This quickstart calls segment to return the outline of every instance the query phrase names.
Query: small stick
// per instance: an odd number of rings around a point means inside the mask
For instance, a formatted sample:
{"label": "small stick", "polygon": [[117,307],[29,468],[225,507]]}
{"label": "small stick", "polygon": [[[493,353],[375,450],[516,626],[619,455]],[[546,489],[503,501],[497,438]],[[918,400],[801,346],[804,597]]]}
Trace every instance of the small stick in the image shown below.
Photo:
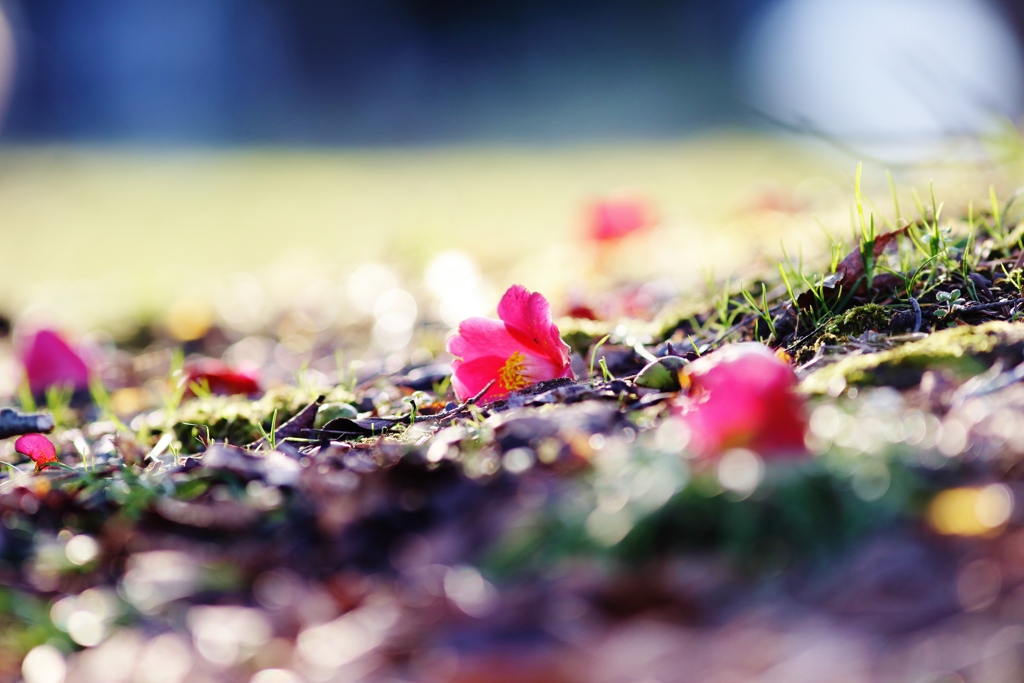
{"label": "small stick", "polygon": [[490,388],[494,385],[497,379],[490,381],[478,394],[468,399],[449,411],[432,415],[428,415],[417,417],[416,422],[435,421],[443,420],[455,415],[464,410],[469,406],[474,404],[485,395]]}
{"label": "small stick", "polygon": [[54,429],[55,423],[52,415],[44,413],[21,413],[10,408],[2,408],[0,412],[0,440],[19,435],[33,433],[49,432]]}
{"label": "small stick", "polygon": [[1021,251],[1016,260],[1010,269],[1010,271],[1021,269],[1024,264],[1024,251]]}
{"label": "small stick", "polygon": [[960,313],[968,313],[976,311],[998,309],[1006,306],[1017,305],[1024,301],[1024,298],[1019,298],[1007,300],[973,305],[964,307],[959,310]]}
{"label": "small stick", "polygon": [[915,297],[908,297],[915,314],[915,324],[913,330],[914,333],[919,332],[922,324],[922,312],[919,303]]}

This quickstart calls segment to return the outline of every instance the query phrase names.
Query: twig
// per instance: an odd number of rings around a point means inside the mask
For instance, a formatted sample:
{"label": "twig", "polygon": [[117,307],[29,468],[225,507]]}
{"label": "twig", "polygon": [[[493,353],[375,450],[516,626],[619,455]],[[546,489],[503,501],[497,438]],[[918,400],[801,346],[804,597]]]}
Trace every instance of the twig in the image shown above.
{"label": "twig", "polygon": [[793,350],[811,338],[824,329],[828,322],[823,322],[811,331],[791,343],[786,349],[786,354],[791,354]]}
{"label": "twig", "polygon": [[1010,272],[1020,269],[1024,266],[1024,250],[1022,250],[1015,261],[1010,269]]}
{"label": "twig", "polygon": [[432,415],[417,416],[415,422],[428,422],[445,420],[458,414],[471,405],[473,405],[485,395],[497,380],[491,380],[480,392],[450,410]]}
{"label": "twig", "polygon": [[1020,298],[1006,300],[967,306],[959,309],[958,314],[968,313],[984,310],[989,310],[1002,308],[1008,306],[1018,305],[1024,301],[1024,297]]}
{"label": "twig", "polygon": [[908,297],[915,314],[915,324],[913,330],[914,333],[919,332],[922,324],[922,313],[921,308],[917,299],[913,297]]}
{"label": "twig", "polygon": [[2,408],[0,412],[0,440],[14,436],[31,433],[49,432],[53,430],[55,425],[54,418],[51,414],[41,413],[21,413],[10,408]]}

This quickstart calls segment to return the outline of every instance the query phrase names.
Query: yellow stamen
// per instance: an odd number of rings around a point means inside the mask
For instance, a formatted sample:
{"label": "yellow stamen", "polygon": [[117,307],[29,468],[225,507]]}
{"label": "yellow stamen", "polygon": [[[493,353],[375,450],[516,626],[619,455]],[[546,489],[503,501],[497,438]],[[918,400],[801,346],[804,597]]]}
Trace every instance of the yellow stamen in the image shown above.
{"label": "yellow stamen", "polygon": [[500,372],[500,380],[502,384],[507,391],[518,391],[532,384],[524,375],[526,359],[522,352],[516,351],[509,358]]}

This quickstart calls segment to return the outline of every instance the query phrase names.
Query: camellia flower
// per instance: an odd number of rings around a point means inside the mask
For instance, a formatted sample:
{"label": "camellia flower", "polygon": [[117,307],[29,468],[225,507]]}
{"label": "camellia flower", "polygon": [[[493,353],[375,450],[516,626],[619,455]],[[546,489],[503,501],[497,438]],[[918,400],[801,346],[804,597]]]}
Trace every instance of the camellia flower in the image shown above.
{"label": "camellia flower", "polygon": [[456,357],[452,364],[452,383],[457,399],[463,401],[478,394],[494,379],[494,384],[481,398],[482,402],[493,401],[542,381],[558,378],[575,378],[570,366],[569,347],[562,340],[557,326],[552,323],[549,302],[540,294],[531,292],[519,285],[513,285],[504,294],[497,309],[500,320],[478,317],[469,318],[460,323],[457,331],[447,342],[446,350]]}
{"label": "camellia flower", "polygon": [[797,379],[790,365],[762,344],[751,342],[726,346],[689,364],[685,371],[690,384],[688,395],[674,406],[674,413],[684,421],[690,430],[690,450],[702,456],[713,456],[731,448],[745,448],[766,456],[790,456],[807,454],[804,439],[807,426],[803,400],[796,392]]}
{"label": "camellia flower", "polygon": [[91,370],[81,355],[75,350],[54,330],[43,329],[34,333],[22,347],[21,358],[31,393],[38,395],[43,394],[50,387],[70,387],[74,390],[88,389]]}
{"label": "camellia flower", "polygon": [[658,221],[657,211],[651,201],[641,196],[633,195],[613,196],[591,202],[587,210],[587,236],[592,240],[600,243],[615,242],[629,235],[652,228]]}
{"label": "camellia flower", "polygon": [[206,385],[211,393],[220,395],[255,394],[261,391],[258,375],[255,371],[236,369],[217,359],[207,358],[190,364],[186,369],[186,386],[190,386],[194,383],[198,385]]}
{"label": "camellia flower", "polygon": [[58,462],[55,447],[46,436],[36,433],[23,435],[15,441],[15,450],[20,453],[27,456],[32,459],[35,464],[35,471],[40,471],[46,463]]}

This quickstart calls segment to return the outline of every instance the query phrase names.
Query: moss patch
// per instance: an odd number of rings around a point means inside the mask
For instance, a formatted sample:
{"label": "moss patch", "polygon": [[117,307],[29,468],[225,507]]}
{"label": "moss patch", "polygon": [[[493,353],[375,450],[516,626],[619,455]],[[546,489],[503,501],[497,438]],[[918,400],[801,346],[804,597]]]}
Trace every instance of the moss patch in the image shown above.
{"label": "moss patch", "polygon": [[825,327],[823,331],[825,335],[831,335],[841,340],[859,336],[870,330],[884,330],[890,328],[891,312],[886,307],[876,304],[867,304],[853,308],[830,321]]}
{"label": "moss patch", "polygon": [[270,390],[258,400],[253,401],[244,396],[214,396],[188,401],[181,406],[171,420],[170,427],[181,442],[183,452],[190,453],[202,450],[200,439],[206,440],[207,431],[211,440],[227,442],[236,445],[246,445],[261,437],[260,424],[269,432],[273,420],[274,410],[278,410],[276,423],[278,427],[315,399],[305,392],[294,387],[285,386]]}
{"label": "moss patch", "polygon": [[863,384],[911,386],[917,383],[925,370],[938,368],[949,369],[961,375],[974,375],[989,366],[998,358],[1004,358],[1011,364],[1019,363],[1024,352],[1024,324],[997,321],[977,326],[963,326],[936,332],[924,339],[881,352],[850,357],[810,374],[801,384],[801,389],[808,393],[825,393],[838,385]]}
{"label": "moss patch", "polygon": [[852,338],[860,336],[869,330],[884,330],[890,328],[892,316],[891,311],[885,307],[877,304],[866,304],[852,309],[839,316],[835,317],[827,323],[812,344],[804,346],[798,350],[794,356],[794,362],[798,365],[808,362],[814,357],[822,346],[838,346]]}

